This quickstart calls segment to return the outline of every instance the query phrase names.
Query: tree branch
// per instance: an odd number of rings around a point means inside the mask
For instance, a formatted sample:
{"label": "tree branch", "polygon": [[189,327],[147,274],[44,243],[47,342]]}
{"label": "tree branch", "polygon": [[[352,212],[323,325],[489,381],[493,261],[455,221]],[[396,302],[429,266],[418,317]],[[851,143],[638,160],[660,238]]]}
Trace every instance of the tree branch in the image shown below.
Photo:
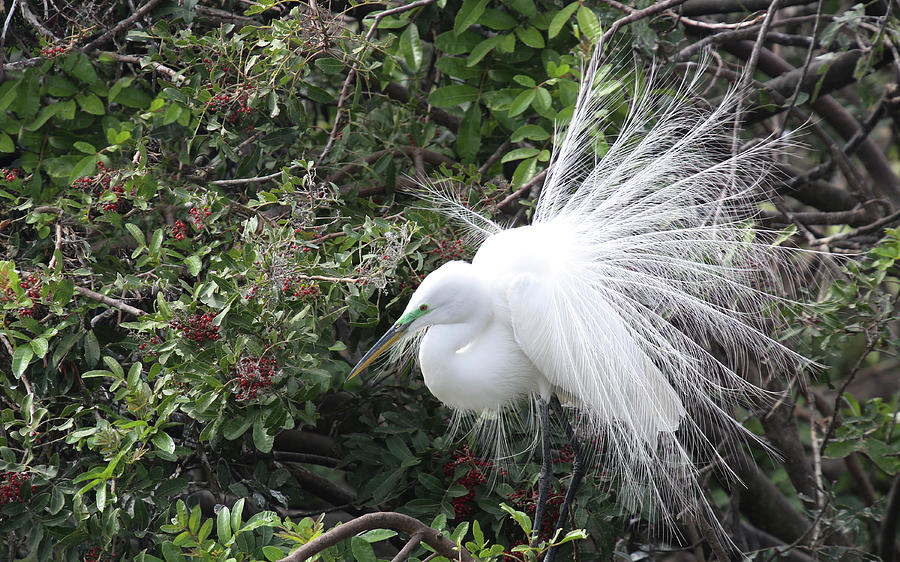
{"label": "tree branch", "polygon": [[74,287],[75,292],[82,296],[108,305],[137,317],[140,317],[148,313],[131,306],[121,301],[79,286]]}
{"label": "tree branch", "polygon": [[402,532],[411,536],[420,536],[422,541],[430,546],[441,555],[454,561],[467,562],[475,562],[469,553],[451,541],[438,531],[411,517],[403,514],[392,512],[379,512],[364,515],[332,529],[296,550],[278,562],[301,562],[308,559],[325,549],[358,534],[369,530],[386,528]]}
{"label": "tree branch", "polygon": [[81,48],[83,52],[88,53],[92,51],[121,31],[129,27],[135,22],[146,14],[162,1],[160,0],[147,0],[149,1],[138,9],[129,17],[121,21],[101,35]]}

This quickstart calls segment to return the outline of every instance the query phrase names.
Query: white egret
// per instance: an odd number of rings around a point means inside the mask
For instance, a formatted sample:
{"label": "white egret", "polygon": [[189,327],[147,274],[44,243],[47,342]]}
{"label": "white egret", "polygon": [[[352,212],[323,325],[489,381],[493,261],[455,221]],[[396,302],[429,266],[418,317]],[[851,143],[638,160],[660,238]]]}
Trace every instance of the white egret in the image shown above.
{"label": "white egret", "polygon": [[[803,361],[761,329],[775,299],[770,283],[777,283],[786,251],[772,244],[772,236],[752,228],[752,219],[767,191],[767,157],[776,143],[762,142],[741,151],[734,150],[734,113],[741,94],[732,90],[713,108],[693,96],[700,73],[662,89],[652,75],[628,94],[595,53],[585,72],[573,115],[554,152],[531,225],[506,229],[446,198],[437,205],[481,236],[482,242],[471,263],[452,261],[425,277],[398,320],[350,372],[351,379],[395,343],[419,342],[418,357],[425,384],[439,400],[458,411],[499,413],[531,396],[537,404],[543,456],[536,520],[540,520],[550,484],[549,412],[552,405],[575,450],[574,475],[556,528],[564,528],[566,514],[585,469],[586,456],[575,436],[596,437],[607,464],[622,480],[621,498],[629,508],[651,507],[664,522],[686,512],[705,517],[709,509],[698,485],[692,453],[700,451],[726,466],[699,426],[711,422],[736,434],[744,431],[729,411],[740,398],[763,394],[737,372],[749,356],[784,365]],[[602,120],[624,102],[628,111],[620,132],[608,148],[603,141]],[[557,394],[576,417],[569,425]]]}

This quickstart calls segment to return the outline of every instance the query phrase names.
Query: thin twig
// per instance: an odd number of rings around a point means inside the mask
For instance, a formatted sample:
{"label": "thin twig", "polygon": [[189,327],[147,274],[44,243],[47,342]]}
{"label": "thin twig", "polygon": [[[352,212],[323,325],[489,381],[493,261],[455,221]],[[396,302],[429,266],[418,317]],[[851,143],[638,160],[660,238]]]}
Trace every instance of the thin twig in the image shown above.
{"label": "thin twig", "polygon": [[[351,85],[357,74],[357,70],[354,65],[349,71],[341,90],[338,100],[335,121],[326,144],[318,159],[319,163],[324,162],[330,152],[337,137],[339,128],[342,124],[345,104],[349,98],[349,93]],[[376,31],[379,24],[384,17],[412,10],[432,3],[436,0],[418,0],[405,5],[383,11],[375,15],[374,20],[370,29],[367,33],[364,39],[365,47],[369,44]]]}
{"label": "thin twig", "polygon": [[124,29],[129,27],[135,22],[146,14],[162,1],[160,0],[149,0],[143,6],[135,11],[132,15],[116,24],[115,26],[108,30],[97,38],[85,45],[81,50],[86,53],[91,52],[106,41]]}
{"label": "thin twig", "polygon": [[683,3],[687,0],[667,0],[662,2],[656,3],[644,9],[632,11],[626,16],[614,22],[608,30],[603,35],[600,42],[605,45],[608,40],[623,26],[645,18]]}
{"label": "thin twig", "polygon": [[57,262],[57,252],[61,252],[62,236],[62,229],[61,224],[58,219],[55,223],[55,239],[54,252],[52,257],[48,265],[48,269],[52,271],[54,270]]}
{"label": "thin twig", "polygon": [[23,0],[20,4],[20,10],[24,19],[30,23],[37,31],[43,35],[51,38],[55,41],[59,40],[50,30],[43,26],[43,25],[31,11],[29,6],[27,0]]}
{"label": "thin twig", "polygon": [[794,91],[791,96],[789,106],[784,117],[777,136],[780,137],[784,134],[788,121],[794,109],[802,87],[812,61],[813,55],[817,46],[818,36],[824,0],[818,0],[816,16],[812,33],[812,38],[800,76]]}
{"label": "thin twig", "polygon": [[535,185],[543,181],[547,174],[547,170],[545,169],[530,180],[520,188],[496,204],[496,209],[501,209],[513,201],[516,200],[526,193]]}

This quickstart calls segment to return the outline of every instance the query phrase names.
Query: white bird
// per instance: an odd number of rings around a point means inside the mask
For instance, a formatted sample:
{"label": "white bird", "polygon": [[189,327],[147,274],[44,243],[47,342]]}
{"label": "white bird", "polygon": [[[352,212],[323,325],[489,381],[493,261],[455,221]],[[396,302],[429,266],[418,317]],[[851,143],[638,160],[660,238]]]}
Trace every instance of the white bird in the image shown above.
{"label": "white bird", "polygon": [[[742,151],[734,150],[734,113],[741,94],[732,90],[713,108],[693,96],[700,73],[662,89],[655,76],[639,81],[630,93],[594,55],[585,71],[573,115],[554,152],[531,225],[507,229],[433,191],[431,200],[483,239],[471,263],[452,261],[425,277],[398,320],[350,372],[350,379],[396,343],[419,343],[418,356],[426,387],[443,403],[460,412],[496,416],[533,398],[538,407],[543,455],[536,520],[540,520],[550,484],[549,412],[552,405],[575,449],[575,470],[557,528],[561,529],[590,452],[583,450],[574,435],[596,437],[608,470],[617,473],[623,485],[620,497],[630,509],[651,508],[664,523],[681,514],[709,515],[691,455],[699,451],[728,467],[699,427],[706,422],[752,439],[729,411],[743,397],[759,398],[763,392],[738,374],[743,364],[754,357],[783,368],[804,361],[762,330],[777,299],[774,295],[788,251],[773,244],[771,235],[754,228],[752,220],[767,192],[768,157],[776,141],[765,141]],[[628,117],[607,150],[602,130],[604,119],[624,103]],[[557,394],[574,414],[574,431],[568,423]]]}

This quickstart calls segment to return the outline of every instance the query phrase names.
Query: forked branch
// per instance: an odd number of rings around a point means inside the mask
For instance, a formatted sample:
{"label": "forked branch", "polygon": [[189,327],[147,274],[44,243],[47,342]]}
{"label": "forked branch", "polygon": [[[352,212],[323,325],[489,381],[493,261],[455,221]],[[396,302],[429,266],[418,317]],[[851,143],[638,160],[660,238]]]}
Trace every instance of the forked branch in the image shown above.
{"label": "forked branch", "polygon": [[301,562],[310,558],[327,548],[363,532],[375,529],[391,529],[415,537],[432,548],[439,554],[451,560],[463,562],[475,562],[472,557],[440,532],[409,516],[394,512],[378,512],[364,515],[334,528],[299,548],[278,562]]}

